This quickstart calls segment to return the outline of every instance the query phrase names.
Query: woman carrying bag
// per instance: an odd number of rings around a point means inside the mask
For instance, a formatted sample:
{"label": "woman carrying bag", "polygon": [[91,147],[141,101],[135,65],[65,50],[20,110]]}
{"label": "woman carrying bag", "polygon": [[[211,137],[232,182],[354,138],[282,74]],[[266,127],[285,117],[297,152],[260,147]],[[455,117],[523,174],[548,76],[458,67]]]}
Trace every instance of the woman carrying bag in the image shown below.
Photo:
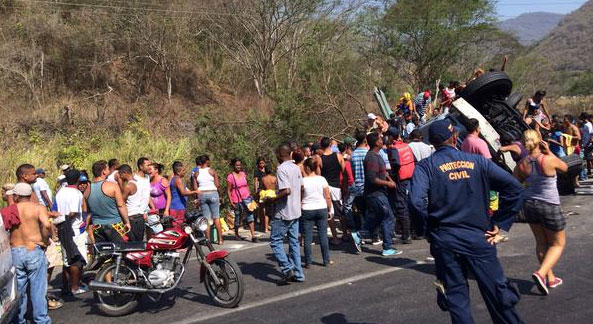
{"label": "woman carrying bag", "polygon": [[257,243],[259,239],[255,236],[254,225],[254,212],[256,205],[249,188],[246,174],[243,170],[241,161],[238,159],[232,159],[230,164],[233,169],[233,171],[227,175],[227,192],[231,206],[234,212],[235,216],[234,226],[235,230],[235,236],[243,240],[244,238],[240,237],[239,232],[239,228],[241,225],[241,215],[245,212],[245,220],[249,227],[252,242]]}

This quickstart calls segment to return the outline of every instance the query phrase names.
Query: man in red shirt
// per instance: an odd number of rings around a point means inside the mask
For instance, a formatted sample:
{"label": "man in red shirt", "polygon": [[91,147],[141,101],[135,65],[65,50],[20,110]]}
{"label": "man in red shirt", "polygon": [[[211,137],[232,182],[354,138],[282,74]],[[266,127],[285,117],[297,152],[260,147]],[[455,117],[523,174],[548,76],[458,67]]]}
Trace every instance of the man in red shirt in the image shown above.
{"label": "man in red shirt", "polygon": [[479,137],[480,133],[480,128],[478,119],[470,118],[467,127],[468,134],[461,146],[461,151],[469,153],[481,155],[485,158],[490,159],[492,158],[488,145],[484,140]]}

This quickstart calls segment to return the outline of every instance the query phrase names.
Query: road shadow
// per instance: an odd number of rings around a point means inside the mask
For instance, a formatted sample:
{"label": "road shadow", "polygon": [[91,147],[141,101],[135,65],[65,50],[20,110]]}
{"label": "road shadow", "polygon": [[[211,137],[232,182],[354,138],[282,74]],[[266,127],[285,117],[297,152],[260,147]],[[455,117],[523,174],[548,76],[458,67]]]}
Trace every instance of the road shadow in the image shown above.
{"label": "road shadow", "polygon": [[[398,267],[411,264],[416,262],[416,261],[408,258],[396,257],[398,256],[390,257],[372,256],[368,256],[364,259],[370,262],[393,267]],[[381,251],[377,253],[380,255]]]}
{"label": "road shadow", "polygon": [[421,272],[422,273],[435,276],[436,275],[436,271],[435,266],[433,263],[423,263],[425,264],[420,264],[410,267],[410,269]]}
{"label": "road shadow", "polygon": [[325,316],[320,319],[322,323],[327,324],[371,324],[373,323],[367,322],[352,322],[348,321],[348,320],[344,314],[338,313],[333,313]]}
{"label": "road shadow", "polygon": [[[155,295],[151,296],[146,295],[142,295],[139,301],[138,307],[129,315],[138,313],[151,314],[157,314],[160,312],[165,311],[174,307],[176,303],[177,298],[182,298],[186,300],[212,306],[216,306],[213,301],[208,295],[200,294],[190,291],[194,287],[188,287],[186,288],[178,288],[159,297]],[[87,315],[92,315],[107,316],[98,307],[94,298],[86,298],[80,301],[82,301],[80,308],[88,308]]]}
{"label": "road shadow", "polygon": [[521,295],[538,296],[544,296],[540,293],[533,292],[536,291],[538,290],[533,288],[535,288],[535,283],[531,281],[520,279],[508,278],[511,282],[516,284],[519,290]]}
{"label": "road shadow", "polygon": [[258,280],[274,283],[277,283],[281,275],[277,270],[275,266],[271,264],[263,262],[248,263],[244,262],[237,263],[240,268],[242,274],[251,276]]}

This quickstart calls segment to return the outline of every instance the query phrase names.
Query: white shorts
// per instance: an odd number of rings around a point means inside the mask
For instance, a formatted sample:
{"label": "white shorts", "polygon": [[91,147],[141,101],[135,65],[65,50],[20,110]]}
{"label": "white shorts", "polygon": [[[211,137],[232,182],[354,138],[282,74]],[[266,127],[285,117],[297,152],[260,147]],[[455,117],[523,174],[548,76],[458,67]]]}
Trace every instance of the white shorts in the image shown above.
{"label": "white shorts", "polygon": [[[87,244],[88,240],[88,234],[89,233],[85,232],[77,236],[73,237],[73,240],[78,249],[79,253],[83,256],[84,260],[88,263],[88,248],[86,244]],[[65,250],[62,246],[62,256],[63,266],[65,267],[69,267],[70,265],[68,264],[67,255]]]}
{"label": "white shorts", "polygon": [[341,188],[337,188],[335,187],[329,186],[329,189],[332,202],[333,201],[340,201],[342,198],[342,192]]}

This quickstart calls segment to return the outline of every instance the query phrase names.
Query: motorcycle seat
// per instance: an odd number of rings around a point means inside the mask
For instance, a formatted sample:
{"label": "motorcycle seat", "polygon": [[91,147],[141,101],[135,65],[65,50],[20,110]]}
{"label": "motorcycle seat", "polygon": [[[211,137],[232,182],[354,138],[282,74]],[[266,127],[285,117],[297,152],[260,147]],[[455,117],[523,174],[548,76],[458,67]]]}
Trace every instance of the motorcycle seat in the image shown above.
{"label": "motorcycle seat", "polygon": [[95,244],[95,248],[102,253],[124,252],[141,251],[146,250],[146,242],[139,241],[137,242],[99,242]]}

